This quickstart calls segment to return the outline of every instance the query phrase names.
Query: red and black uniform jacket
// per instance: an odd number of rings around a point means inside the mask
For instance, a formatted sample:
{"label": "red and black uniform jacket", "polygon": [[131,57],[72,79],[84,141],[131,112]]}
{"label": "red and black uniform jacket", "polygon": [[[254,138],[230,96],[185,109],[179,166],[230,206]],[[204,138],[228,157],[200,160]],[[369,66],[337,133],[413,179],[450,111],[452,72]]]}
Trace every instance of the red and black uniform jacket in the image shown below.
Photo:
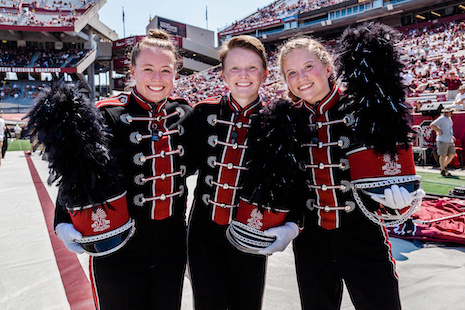
{"label": "red and black uniform jacket", "polygon": [[[326,97],[314,106],[302,100],[295,104],[295,108],[299,110],[297,123],[301,129],[307,133],[301,135],[303,152],[302,167],[305,171],[308,192],[302,194],[307,196],[306,208],[311,210],[311,216],[305,219],[305,224],[316,224],[328,230],[339,228],[344,220],[351,212],[359,213],[350,184],[350,168],[346,153],[361,144],[355,142],[353,131],[350,126],[350,118],[343,106],[341,98],[342,94],[338,87],[334,86]],[[376,204],[371,201],[372,207],[376,209]]]}
{"label": "red and black uniform jacket", "polygon": [[[185,156],[185,126],[192,114],[191,108],[185,100],[180,98],[168,98],[158,103],[153,103],[145,100],[135,89],[129,94],[124,94],[98,102],[97,106],[104,116],[106,125],[111,133],[110,149],[113,156],[117,158],[117,162],[122,171],[123,177],[123,186],[127,191],[127,198],[129,213],[133,218],[149,218],[155,220],[161,220],[172,217],[185,220],[187,190],[185,179],[188,164]],[[70,222],[68,214],[62,207],[57,206],[56,211],[55,223]]]}
{"label": "red and black uniform jacket", "polygon": [[193,121],[196,125],[196,140],[195,151],[189,151],[189,155],[194,155],[199,169],[197,184],[193,208],[208,208],[210,219],[220,225],[228,225],[234,218],[235,210],[238,204],[241,186],[241,178],[244,174],[247,149],[247,134],[252,121],[251,117],[258,112],[262,105],[260,97],[245,108],[243,108],[228,95],[209,98],[198,103],[194,108]]}

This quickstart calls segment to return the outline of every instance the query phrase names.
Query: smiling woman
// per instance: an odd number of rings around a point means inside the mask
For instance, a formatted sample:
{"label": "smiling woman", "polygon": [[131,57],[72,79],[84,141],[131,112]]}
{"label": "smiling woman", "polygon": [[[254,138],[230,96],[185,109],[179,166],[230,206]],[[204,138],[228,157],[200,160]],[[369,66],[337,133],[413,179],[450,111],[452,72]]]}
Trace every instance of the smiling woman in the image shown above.
{"label": "smiling woman", "polygon": [[264,46],[258,39],[251,36],[237,36],[224,43],[220,51],[220,57],[223,67],[223,75],[231,92],[222,96],[209,98],[198,103],[194,108],[193,122],[198,126],[195,138],[195,152],[198,158],[199,171],[193,206],[191,210],[188,233],[188,251],[189,267],[194,297],[195,309],[260,309],[263,296],[266,262],[265,256],[242,253],[231,245],[226,237],[226,230],[235,216],[247,158],[248,136],[252,121],[262,107],[262,99],[259,95],[259,90],[267,75],[266,55]]}
{"label": "smiling woman", "polygon": [[258,97],[259,90],[263,82],[265,82],[268,72],[266,68],[266,63],[261,56],[254,51],[239,47],[231,48],[227,53],[223,52],[222,63],[223,61],[223,76],[230,90],[232,96],[241,107],[245,107]]}
{"label": "smiling woman", "polygon": [[[97,309],[179,309],[186,262],[186,225],[185,221],[186,199],[186,156],[184,156],[184,146],[187,141],[184,127],[191,114],[191,108],[183,98],[168,98],[173,89],[176,72],[176,49],[165,32],[154,28],[134,48],[131,54],[131,92],[122,94],[97,103],[97,107],[104,116],[106,129],[111,132],[109,146],[110,152],[120,168],[126,191],[127,208],[131,217],[135,220],[135,233],[123,247],[112,253],[92,256],[90,262],[91,282]],[[56,223],[57,234],[69,250],[80,253],[85,250],[76,241],[81,231],[71,223],[70,215],[64,210],[66,206],[74,203],[60,197],[57,202]],[[105,213],[100,212],[99,216],[105,219]]]}
{"label": "smiling woman", "polygon": [[[130,67],[131,75],[135,87],[140,94],[147,99],[153,102],[158,102],[166,98],[170,94],[174,87],[174,83],[176,75],[176,61],[175,50],[168,45],[161,46],[161,44],[146,48],[141,46],[133,51],[132,59]],[[165,36],[160,34],[154,37],[159,37],[163,38]]]}

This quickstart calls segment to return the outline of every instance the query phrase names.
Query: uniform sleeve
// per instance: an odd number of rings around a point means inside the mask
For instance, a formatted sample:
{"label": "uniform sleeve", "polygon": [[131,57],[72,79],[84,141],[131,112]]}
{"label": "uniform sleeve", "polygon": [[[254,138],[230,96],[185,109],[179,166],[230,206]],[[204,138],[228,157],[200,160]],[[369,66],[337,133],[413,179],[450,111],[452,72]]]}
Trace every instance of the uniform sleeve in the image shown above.
{"label": "uniform sleeve", "polygon": [[55,229],[58,224],[63,223],[72,223],[71,218],[64,205],[63,206],[63,202],[60,198],[61,196],[61,192],[59,189],[58,195],[55,206],[54,228]]}
{"label": "uniform sleeve", "polygon": [[197,131],[195,119],[195,109],[189,108],[189,112],[185,115],[183,120],[182,125],[184,129],[184,133],[181,137],[181,142],[184,148],[184,155],[182,158],[182,164],[186,166],[187,170],[187,175],[193,174],[198,169],[199,165],[199,154],[197,146],[198,146]]}

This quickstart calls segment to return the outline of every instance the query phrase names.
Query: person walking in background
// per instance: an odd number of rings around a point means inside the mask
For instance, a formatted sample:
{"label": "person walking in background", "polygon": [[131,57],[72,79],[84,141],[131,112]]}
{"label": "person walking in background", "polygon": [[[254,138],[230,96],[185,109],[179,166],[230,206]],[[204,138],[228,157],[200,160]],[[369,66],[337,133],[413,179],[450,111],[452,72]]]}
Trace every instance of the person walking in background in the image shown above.
{"label": "person walking in background", "polygon": [[9,139],[11,139],[11,134],[9,129],[8,126],[5,126],[4,136],[3,143],[1,150],[1,158],[4,158],[7,150],[8,148],[9,143]]}
{"label": "person walking in background", "polygon": [[436,141],[437,145],[437,152],[439,156],[439,162],[441,174],[443,176],[451,176],[451,173],[447,169],[447,167],[454,157],[456,152],[455,149],[455,142],[456,140],[453,134],[453,122],[451,118],[453,110],[451,107],[447,107],[442,110],[443,114],[431,123],[430,126],[436,133],[437,135]]}
{"label": "person walking in background", "polygon": [[3,143],[5,143],[4,141],[6,128],[4,119],[0,116],[0,150],[2,150],[2,155],[0,159],[0,166],[1,164],[1,158],[5,157],[4,156],[3,149]]}
{"label": "person walking in background", "polygon": [[19,140],[21,135],[22,130],[20,126],[17,123],[14,128],[14,131],[16,140]]}

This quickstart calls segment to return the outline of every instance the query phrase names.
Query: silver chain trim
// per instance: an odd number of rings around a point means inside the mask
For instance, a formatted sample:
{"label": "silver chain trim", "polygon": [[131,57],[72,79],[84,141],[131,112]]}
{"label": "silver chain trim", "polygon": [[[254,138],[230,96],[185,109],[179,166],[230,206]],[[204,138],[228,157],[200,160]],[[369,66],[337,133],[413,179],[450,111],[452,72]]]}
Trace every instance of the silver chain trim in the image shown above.
{"label": "silver chain trim", "polygon": [[395,177],[387,178],[383,178],[382,180],[374,179],[364,179],[353,181],[352,182],[354,185],[355,189],[365,189],[374,188],[385,187],[396,184],[403,183],[418,181],[421,181],[421,176],[417,175],[412,175],[408,176]]}
{"label": "silver chain trim", "polygon": [[360,197],[357,191],[357,189],[353,188],[354,198],[362,212],[366,217],[376,224],[387,227],[397,226],[405,222],[410,216],[421,208],[421,203],[422,199],[414,198],[410,207],[409,211],[399,216],[387,215],[379,215],[375,213],[368,211]]}
{"label": "silver chain trim", "polygon": [[125,224],[113,230],[109,231],[105,233],[94,236],[84,237],[81,239],[75,239],[76,242],[82,244],[87,243],[91,243],[101,241],[118,235],[133,227],[134,223],[133,219],[129,219],[129,221]]}

